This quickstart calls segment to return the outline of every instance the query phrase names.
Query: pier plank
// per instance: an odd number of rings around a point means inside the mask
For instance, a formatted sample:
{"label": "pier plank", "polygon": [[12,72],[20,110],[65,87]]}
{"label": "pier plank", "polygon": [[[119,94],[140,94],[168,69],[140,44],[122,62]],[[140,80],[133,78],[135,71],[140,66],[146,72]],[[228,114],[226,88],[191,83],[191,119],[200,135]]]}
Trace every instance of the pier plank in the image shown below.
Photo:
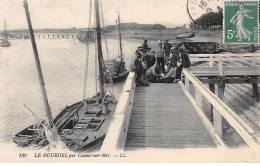
{"label": "pier plank", "polygon": [[209,148],[216,147],[211,137],[205,128],[199,116],[178,84],[152,84],[148,87],[136,87],[134,102],[126,141],[125,150],[132,150],[142,148]]}

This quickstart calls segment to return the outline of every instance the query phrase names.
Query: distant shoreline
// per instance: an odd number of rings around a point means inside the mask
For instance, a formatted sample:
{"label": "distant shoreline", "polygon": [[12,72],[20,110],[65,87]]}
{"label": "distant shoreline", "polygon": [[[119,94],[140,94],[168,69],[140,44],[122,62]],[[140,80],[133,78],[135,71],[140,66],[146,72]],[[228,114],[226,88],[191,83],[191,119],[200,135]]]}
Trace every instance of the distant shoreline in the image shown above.
{"label": "distant shoreline", "polygon": [[[148,41],[149,46],[154,50],[158,49],[158,47],[159,41],[164,42],[167,40],[171,43],[175,43],[188,42],[192,41],[193,42],[215,42],[220,44],[221,46],[222,42],[222,31],[220,30],[198,30],[179,28],[175,29],[157,30],[121,30],[122,38],[124,40],[137,43],[141,45],[143,42],[143,40],[147,39]],[[61,30],[55,29],[56,30],[51,29],[47,31],[39,30],[35,29],[35,33],[56,33],[61,35],[63,33],[64,35],[69,34],[78,34],[79,30],[77,29],[68,29],[60,31]],[[246,53],[250,51],[252,46],[248,45],[233,45],[231,46],[226,46],[227,49],[235,52],[236,53]],[[117,30],[113,30],[111,31],[107,31],[106,34],[103,30],[103,34],[105,34],[107,39],[113,39],[117,40],[118,38],[118,32]],[[177,39],[176,36],[177,35],[181,33],[185,33],[187,32],[193,32],[195,33],[195,37],[184,39]],[[17,30],[13,31],[12,30],[8,32],[11,34],[18,32]],[[26,33],[27,30],[19,30],[19,33]],[[260,50],[260,46],[259,45],[255,45],[255,49]]]}
{"label": "distant shoreline", "polygon": [[[176,39],[176,35],[180,33],[191,32],[195,32],[195,38],[199,36],[201,37],[205,36],[205,39],[202,40],[205,40],[209,36],[211,37],[210,41],[217,42],[221,42],[221,36],[219,36],[220,33],[221,35],[221,31],[214,31],[196,30],[188,29],[178,28],[176,29],[156,30],[121,30],[122,34],[122,38],[127,38],[139,40],[144,40],[146,39],[152,41],[157,41],[162,40],[160,41],[171,40],[176,40],[182,42],[183,41],[190,41],[190,39],[180,40]],[[34,32],[37,33],[55,33],[74,34],[78,34],[80,29],[76,29],[70,28],[72,29],[35,29]],[[117,38],[118,34],[118,30],[107,31],[106,36],[109,38]],[[24,29],[20,30],[9,30],[8,33],[13,34],[29,33],[27,29]],[[218,36],[214,36],[217,34]],[[192,37],[191,40],[193,40]]]}

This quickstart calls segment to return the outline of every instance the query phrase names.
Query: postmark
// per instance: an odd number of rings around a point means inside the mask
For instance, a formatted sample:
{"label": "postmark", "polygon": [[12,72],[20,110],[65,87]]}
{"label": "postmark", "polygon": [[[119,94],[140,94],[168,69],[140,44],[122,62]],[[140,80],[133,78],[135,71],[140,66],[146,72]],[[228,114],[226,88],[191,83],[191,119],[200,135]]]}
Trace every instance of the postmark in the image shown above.
{"label": "postmark", "polygon": [[252,0],[250,1],[244,0],[233,2],[235,1],[225,0],[224,3],[223,24],[224,25],[223,30],[223,43],[226,44],[258,44],[259,42],[259,20],[258,16],[259,12],[259,1]]}
{"label": "postmark", "polygon": [[202,16],[202,15],[207,14],[213,12],[217,12],[222,8],[224,0],[187,0],[187,11],[190,18],[195,24],[199,24],[196,20]]}

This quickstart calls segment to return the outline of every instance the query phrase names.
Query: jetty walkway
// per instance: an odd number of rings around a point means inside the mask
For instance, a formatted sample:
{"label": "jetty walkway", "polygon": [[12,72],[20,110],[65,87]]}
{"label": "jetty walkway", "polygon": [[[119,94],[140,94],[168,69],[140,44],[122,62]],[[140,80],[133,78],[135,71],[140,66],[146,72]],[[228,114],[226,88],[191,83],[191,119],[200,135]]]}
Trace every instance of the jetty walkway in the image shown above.
{"label": "jetty walkway", "polygon": [[[183,79],[175,84],[158,84],[154,83],[147,87],[136,87],[135,82],[135,73],[130,73],[125,83],[115,111],[113,119],[110,125],[100,151],[120,150],[119,151],[154,148],[228,148],[222,138],[223,130],[223,118],[243,140],[248,147],[252,148],[259,147],[260,139],[251,127],[247,124],[231,109],[222,101],[225,89],[225,84],[243,84],[247,83],[252,85],[254,95],[257,101],[259,100],[258,85],[260,82],[260,65],[256,63],[252,66],[247,66],[243,67],[239,66],[223,66],[223,61],[239,61],[244,62],[248,60],[251,64],[260,60],[260,54],[254,55],[227,55],[223,54],[213,55],[197,54],[199,55],[190,55],[191,61],[208,61],[209,67],[195,66],[189,69],[183,69]],[[211,110],[205,110],[210,113],[210,118],[205,113],[203,102],[208,102],[211,106]],[[212,62],[217,62],[218,66],[214,66]]]}
{"label": "jetty walkway", "polygon": [[127,136],[125,148],[126,150],[131,149],[135,149],[141,147],[149,147],[172,148],[188,148],[217,147],[201,120],[198,114],[184,93],[180,85],[178,84],[150,84],[150,87],[137,87],[135,93],[134,102],[129,126]]}

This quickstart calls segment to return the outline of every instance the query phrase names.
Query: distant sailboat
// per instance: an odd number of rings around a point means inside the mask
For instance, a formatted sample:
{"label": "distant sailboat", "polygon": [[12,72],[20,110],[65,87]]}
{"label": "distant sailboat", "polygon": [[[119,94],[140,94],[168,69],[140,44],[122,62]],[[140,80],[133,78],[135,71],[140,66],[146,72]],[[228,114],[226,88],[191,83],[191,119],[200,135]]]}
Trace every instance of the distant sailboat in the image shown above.
{"label": "distant sailboat", "polygon": [[5,19],[4,22],[4,30],[3,34],[4,38],[2,42],[0,44],[1,47],[10,47],[11,45],[11,44],[8,40],[8,34]]}
{"label": "distant sailboat", "polygon": [[108,80],[112,80],[113,84],[114,83],[120,82],[126,79],[129,73],[125,66],[124,57],[122,47],[121,29],[120,28],[120,15],[118,12],[118,21],[117,19],[119,38],[119,56],[114,59],[105,61],[105,65],[107,69],[107,72]]}

